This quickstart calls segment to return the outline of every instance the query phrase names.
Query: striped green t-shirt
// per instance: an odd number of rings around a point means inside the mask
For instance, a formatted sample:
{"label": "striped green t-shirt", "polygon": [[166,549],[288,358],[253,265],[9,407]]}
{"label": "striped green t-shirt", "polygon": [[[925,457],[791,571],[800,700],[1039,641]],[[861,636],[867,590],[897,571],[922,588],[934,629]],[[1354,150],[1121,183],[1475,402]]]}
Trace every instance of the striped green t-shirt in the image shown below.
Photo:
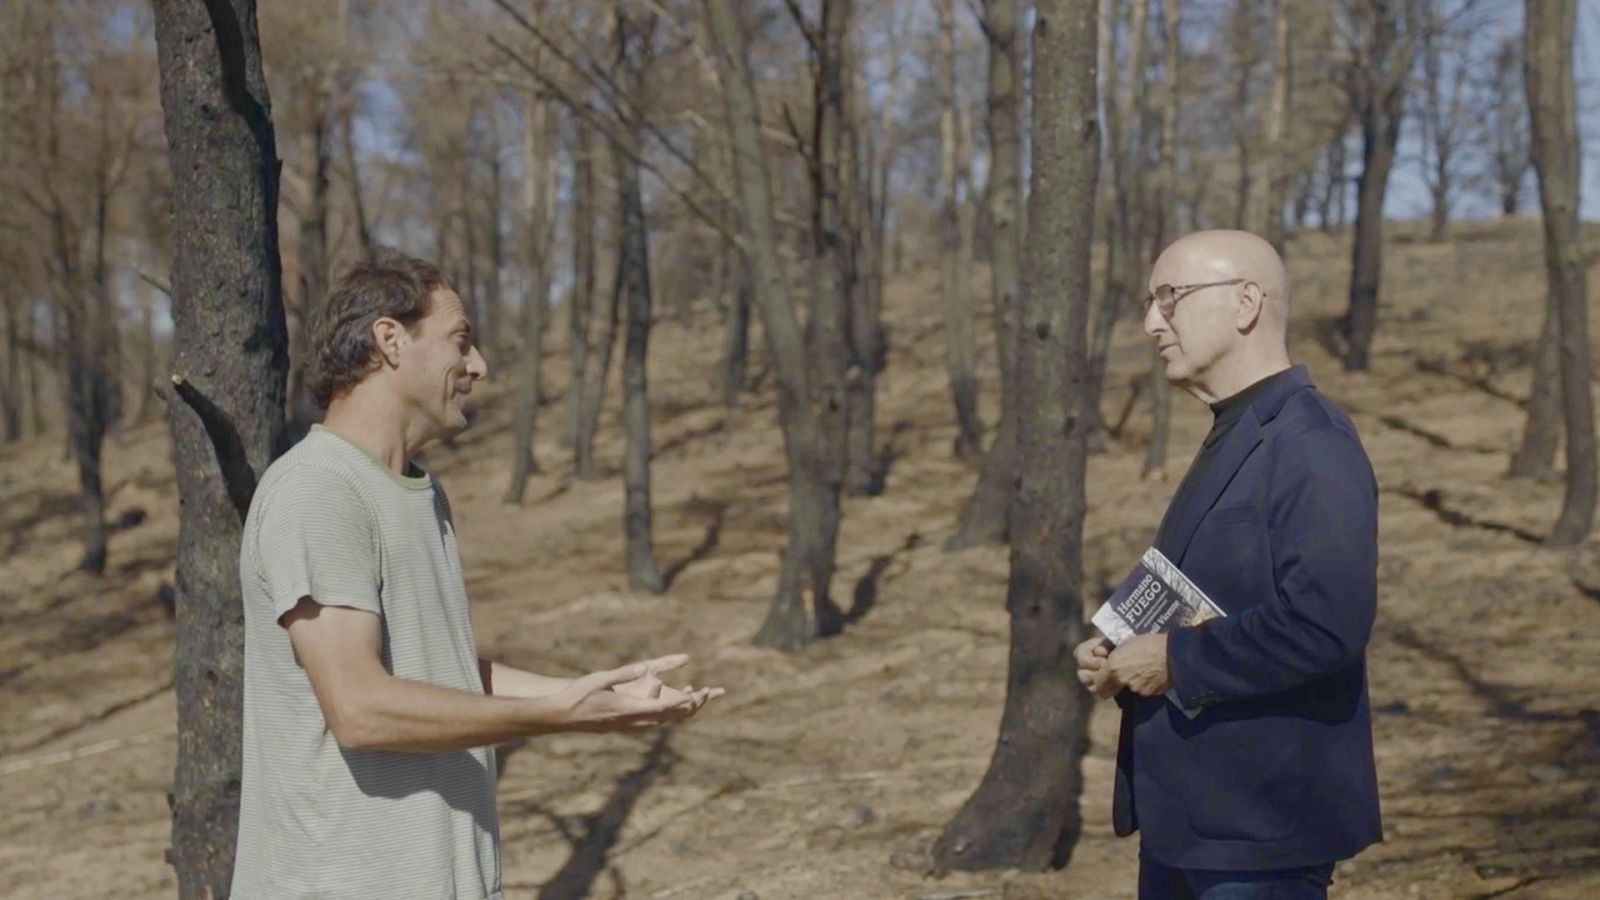
{"label": "striped green t-shirt", "polygon": [[396,677],[482,694],[483,690],[454,530],[445,496],[427,473],[398,477],[354,444],[319,426],[268,469],[255,493],[242,538],[240,565],[245,613],[245,683],[240,826],[232,894],[238,900],[272,898],[497,900],[501,896],[493,752],[488,748],[433,754],[346,750],[336,743],[279,619],[307,595],[320,604],[367,610],[380,616],[384,665]]}

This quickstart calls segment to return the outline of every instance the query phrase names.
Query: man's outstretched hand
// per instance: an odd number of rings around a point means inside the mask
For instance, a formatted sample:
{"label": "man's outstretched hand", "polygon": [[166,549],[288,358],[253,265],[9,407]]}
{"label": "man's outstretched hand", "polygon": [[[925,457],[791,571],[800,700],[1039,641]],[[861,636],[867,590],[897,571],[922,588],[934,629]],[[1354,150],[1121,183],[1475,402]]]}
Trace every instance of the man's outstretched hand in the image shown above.
{"label": "man's outstretched hand", "polygon": [[724,691],[721,687],[694,688],[688,685],[681,689],[668,686],[659,679],[659,674],[680,667],[688,661],[688,655],[676,654],[582,676],[552,699],[566,710],[567,730],[603,732],[652,728],[682,721],[692,716],[710,700],[723,695]]}

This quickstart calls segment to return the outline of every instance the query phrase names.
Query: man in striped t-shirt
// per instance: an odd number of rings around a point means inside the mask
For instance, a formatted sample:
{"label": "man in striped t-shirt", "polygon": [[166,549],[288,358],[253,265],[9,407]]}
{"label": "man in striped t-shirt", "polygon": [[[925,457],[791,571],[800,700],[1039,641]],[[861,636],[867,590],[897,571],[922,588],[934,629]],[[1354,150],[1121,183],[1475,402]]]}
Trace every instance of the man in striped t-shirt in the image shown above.
{"label": "man in striped t-shirt", "polygon": [[501,897],[493,744],[556,731],[609,731],[649,727],[688,718],[721,689],[673,689],[656,676],[687,661],[676,655],[570,679],[543,676],[478,659],[448,501],[434,479],[409,461],[419,447],[465,428],[462,400],[487,372],[460,299],[434,265],[387,252],[346,274],[313,324],[305,386],[326,410],[325,421],[267,470],[254,496],[243,536],[240,561],[246,620],[243,772],[239,838],[232,891],[235,898],[443,898],[477,900]]}

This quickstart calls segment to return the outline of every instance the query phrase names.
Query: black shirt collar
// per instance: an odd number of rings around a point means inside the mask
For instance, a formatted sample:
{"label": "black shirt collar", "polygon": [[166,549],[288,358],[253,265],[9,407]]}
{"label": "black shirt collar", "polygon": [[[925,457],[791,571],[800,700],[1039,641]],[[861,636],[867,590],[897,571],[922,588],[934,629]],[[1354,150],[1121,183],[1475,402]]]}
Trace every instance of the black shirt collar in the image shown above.
{"label": "black shirt collar", "polygon": [[1291,367],[1257,381],[1235,393],[1210,405],[1214,415],[1214,425],[1205,442],[1208,445],[1213,443],[1231,428],[1244,414],[1254,401],[1271,390],[1274,386],[1299,376],[1297,372],[1298,367]]}

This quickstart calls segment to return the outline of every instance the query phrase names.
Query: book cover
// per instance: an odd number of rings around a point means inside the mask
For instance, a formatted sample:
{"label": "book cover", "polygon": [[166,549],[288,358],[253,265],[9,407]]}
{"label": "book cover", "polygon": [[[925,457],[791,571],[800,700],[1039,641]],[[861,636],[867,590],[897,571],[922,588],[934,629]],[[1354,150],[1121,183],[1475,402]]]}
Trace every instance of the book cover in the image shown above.
{"label": "book cover", "polygon": [[[1158,549],[1151,546],[1117,589],[1094,614],[1091,622],[1114,644],[1119,644],[1136,635],[1169,632],[1177,628],[1191,626],[1225,615],[1215,603]],[[1169,691],[1169,697],[1191,718],[1199,711],[1185,709]]]}

